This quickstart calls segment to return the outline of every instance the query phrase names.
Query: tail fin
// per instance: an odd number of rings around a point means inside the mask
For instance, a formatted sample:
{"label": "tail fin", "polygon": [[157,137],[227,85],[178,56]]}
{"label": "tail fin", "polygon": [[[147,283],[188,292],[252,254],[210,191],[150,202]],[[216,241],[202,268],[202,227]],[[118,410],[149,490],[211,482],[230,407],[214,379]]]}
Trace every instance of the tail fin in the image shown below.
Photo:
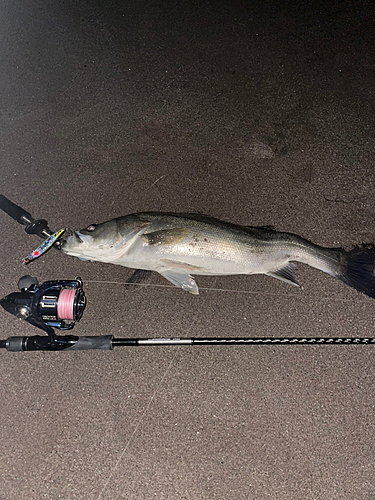
{"label": "tail fin", "polygon": [[337,274],[336,278],[349,286],[370,297],[375,298],[375,278],[374,274],[375,262],[375,245],[365,245],[360,247],[356,247],[349,252],[345,252],[346,260],[346,266],[342,266],[343,270],[341,274]]}

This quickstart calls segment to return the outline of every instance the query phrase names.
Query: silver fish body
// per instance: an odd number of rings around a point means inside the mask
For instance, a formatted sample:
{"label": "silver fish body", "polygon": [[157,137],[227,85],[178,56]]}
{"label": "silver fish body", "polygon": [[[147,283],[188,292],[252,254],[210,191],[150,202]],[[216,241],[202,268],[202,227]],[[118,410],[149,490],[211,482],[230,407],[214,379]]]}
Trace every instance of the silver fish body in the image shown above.
{"label": "silver fish body", "polygon": [[[296,285],[294,274],[294,262],[304,263],[327,273],[371,296],[367,291],[362,290],[355,284],[349,282],[348,271],[351,262],[350,253],[342,249],[325,248],[314,244],[294,234],[278,232],[264,228],[241,226],[221,221],[212,217],[201,215],[145,212],[145,213],[132,214],[99,224],[94,224],[83,230],[74,233],[61,245],[61,250],[69,255],[76,256],[82,259],[100,261],[119,265],[130,268],[156,271],[177,286],[194,294],[199,294],[198,288],[192,275],[212,275],[265,274]],[[373,257],[361,250],[360,265],[367,264]],[[356,255],[354,270],[358,275],[358,256]],[[371,282],[370,291],[375,289],[374,283]]]}

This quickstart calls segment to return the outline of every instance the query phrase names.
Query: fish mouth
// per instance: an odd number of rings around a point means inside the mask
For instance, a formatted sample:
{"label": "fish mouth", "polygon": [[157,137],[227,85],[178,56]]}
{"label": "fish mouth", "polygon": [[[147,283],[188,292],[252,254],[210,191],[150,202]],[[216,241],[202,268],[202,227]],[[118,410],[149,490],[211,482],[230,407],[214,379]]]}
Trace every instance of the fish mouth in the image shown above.
{"label": "fish mouth", "polygon": [[70,229],[67,229],[63,237],[59,239],[59,240],[55,245],[61,250],[66,251],[71,247],[84,243],[84,239],[81,237],[83,236],[79,231],[75,231]]}
{"label": "fish mouth", "polygon": [[84,241],[81,236],[83,235],[77,231],[73,231],[71,236],[69,237],[71,238],[76,242],[80,243],[84,243]]}

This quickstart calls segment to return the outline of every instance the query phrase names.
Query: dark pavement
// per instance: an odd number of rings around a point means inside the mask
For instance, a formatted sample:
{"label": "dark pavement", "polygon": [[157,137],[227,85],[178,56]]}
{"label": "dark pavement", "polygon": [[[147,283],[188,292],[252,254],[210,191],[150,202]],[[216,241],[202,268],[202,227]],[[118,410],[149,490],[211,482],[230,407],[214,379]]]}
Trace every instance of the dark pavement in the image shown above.
{"label": "dark pavement", "polygon": [[[324,246],[348,246],[375,241],[375,132],[375,66],[374,5],[364,1],[304,2],[176,1],[53,2],[6,0],[0,4],[0,192],[35,216],[46,218],[53,230],[68,226],[77,229],[131,212],[152,210],[201,212],[243,225],[274,225],[278,230],[296,233]],[[1,350],[0,500],[234,499],[238,500],[375,500],[374,449],[375,413],[374,346],[177,346],[117,348],[112,351],[11,353]],[[88,298],[86,313],[73,332],[80,336],[112,334],[118,337],[320,337],[374,337],[375,302],[314,269],[298,265],[299,290],[266,276],[198,277],[199,297],[188,295],[154,274],[147,286],[123,287],[132,271],[112,265],[85,262],[51,251],[26,269],[21,262],[41,241],[26,235],[21,226],[1,211],[1,298],[14,290],[19,277],[30,272],[42,281],[82,276]],[[36,334],[35,329],[0,310],[1,337]]]}

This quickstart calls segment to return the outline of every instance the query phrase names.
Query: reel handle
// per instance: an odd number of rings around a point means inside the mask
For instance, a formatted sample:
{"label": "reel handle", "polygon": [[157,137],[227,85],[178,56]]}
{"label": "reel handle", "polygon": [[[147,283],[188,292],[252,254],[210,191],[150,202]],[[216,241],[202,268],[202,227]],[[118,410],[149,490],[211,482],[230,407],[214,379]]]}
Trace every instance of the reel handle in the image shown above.
{"label": "reel handle", "polygon": [[11,217],[19,223],[26,226],[25,231],[29,234],[35,234],[43,238],[46,238],[52,235],[53,233],[48,227],[47,221],[43,219],[34,220],[30,213],[22,208],[15,204],[3,195],[0,195],[0,208]]}

